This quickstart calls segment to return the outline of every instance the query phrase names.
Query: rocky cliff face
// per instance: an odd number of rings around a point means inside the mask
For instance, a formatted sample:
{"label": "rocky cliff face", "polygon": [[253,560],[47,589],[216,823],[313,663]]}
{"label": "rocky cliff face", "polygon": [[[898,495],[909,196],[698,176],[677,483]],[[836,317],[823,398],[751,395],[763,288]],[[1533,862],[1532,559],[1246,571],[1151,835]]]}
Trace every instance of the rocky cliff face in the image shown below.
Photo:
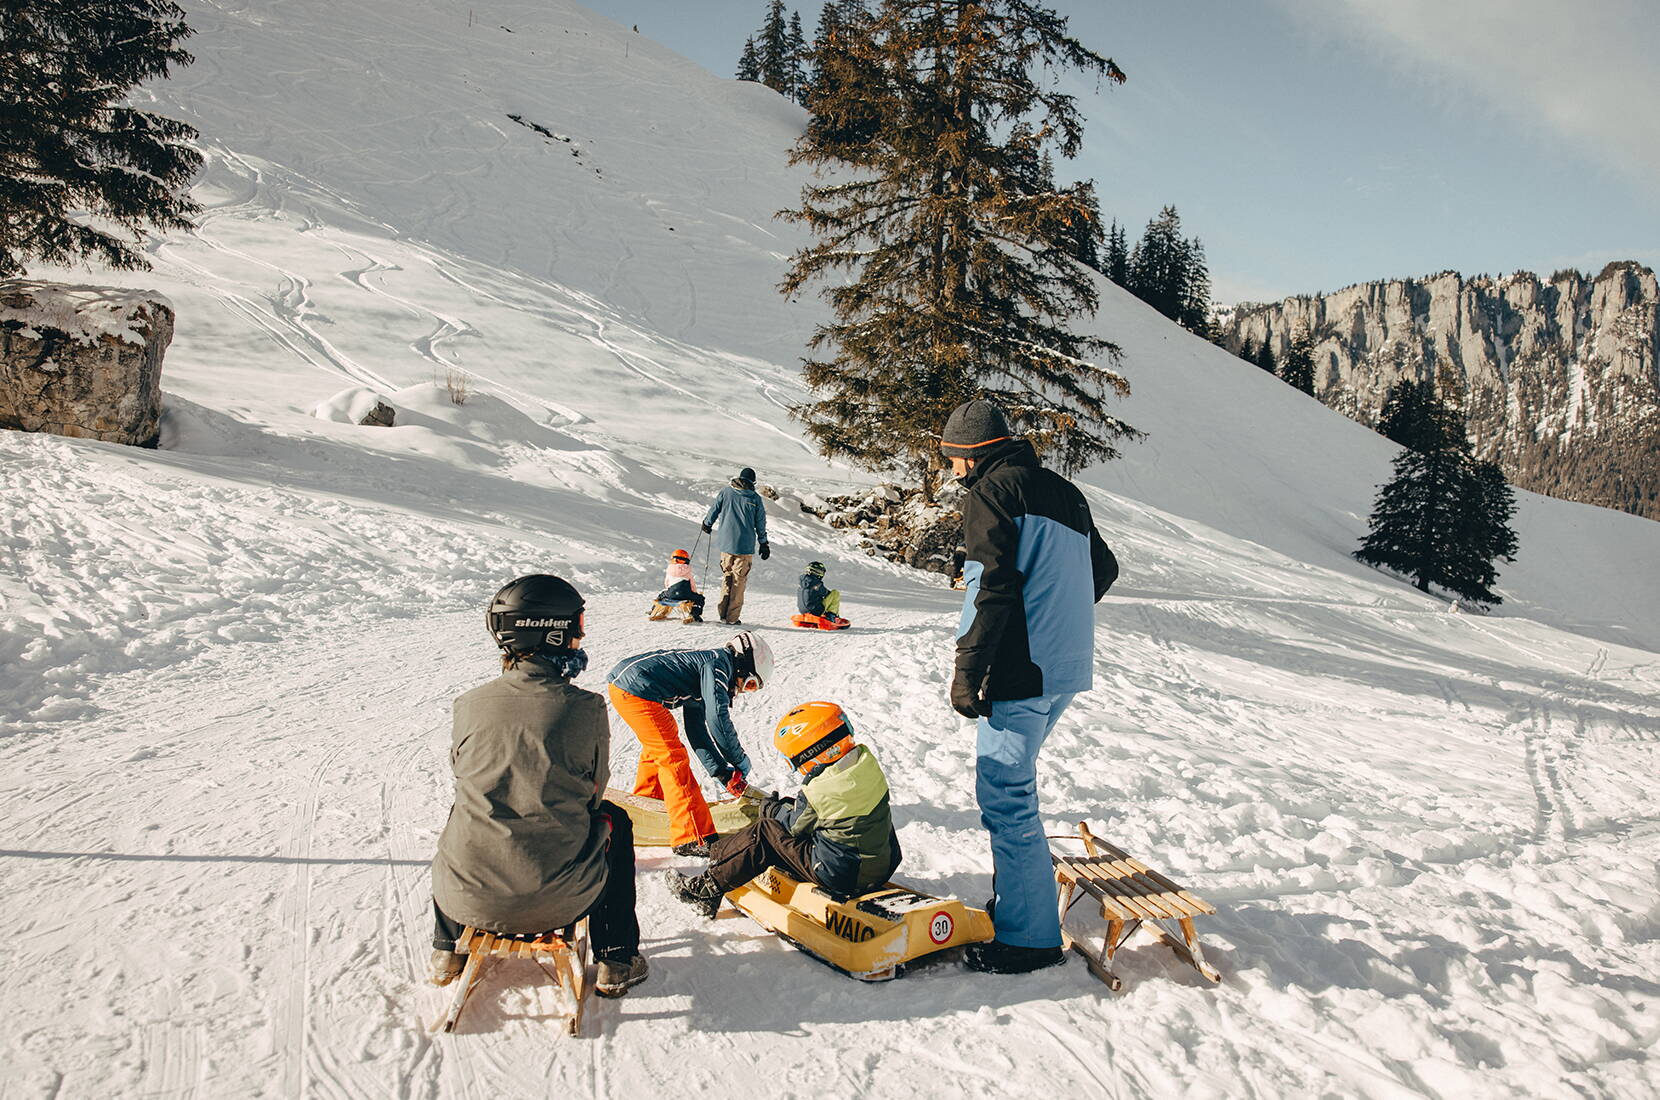
{"label": "rocky cliff face", "polygon": [[1390,386],[1403,379],[1436,378],[1440,393],[1461,403],[1477,455],[1498,461],[1514,485],[1555,496],[1608,506],[1660,519],[1660,294],[1654,272],[1633,262],[1611,263],[1593,279],[1572,271],[1557,273],[1547,282],[1527,272],[1500,279],[1444,273],[1426,278],[1364,283],[1330,294],[1236,307],[1226,326],[1225,341],[1231,349],[1267,341],[1282,363],[1290,340],[1302,328],[1314,335],[1315,393],[1327,406],[1374,426]]}

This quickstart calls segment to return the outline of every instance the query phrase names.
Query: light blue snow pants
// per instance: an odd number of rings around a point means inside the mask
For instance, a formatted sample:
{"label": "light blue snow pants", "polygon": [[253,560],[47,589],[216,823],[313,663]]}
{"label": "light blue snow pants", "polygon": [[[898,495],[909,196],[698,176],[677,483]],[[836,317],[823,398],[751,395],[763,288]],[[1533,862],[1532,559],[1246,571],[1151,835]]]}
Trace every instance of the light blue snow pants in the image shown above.
{"label": "light blue snow pants", "polygon": [[1054,873],[1039,811],[1036,789],[1036,764],[1039,750],[1074,694],[1068,693],[992,703],[992,715],[978,721],[976,788],[982,823],[989,832],[994,864],[995,928],[997,941],[1013,946],[1040,948],[1062,946]]}

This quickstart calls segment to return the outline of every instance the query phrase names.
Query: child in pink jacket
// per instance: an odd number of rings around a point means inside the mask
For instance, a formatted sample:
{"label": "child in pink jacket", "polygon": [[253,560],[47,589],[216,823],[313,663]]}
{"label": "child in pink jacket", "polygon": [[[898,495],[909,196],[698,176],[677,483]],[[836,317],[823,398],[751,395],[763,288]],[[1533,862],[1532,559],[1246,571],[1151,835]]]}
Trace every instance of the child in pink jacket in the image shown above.
{"label": "child in pink jacket", "polygon": [[652,620],[663,620],[677,607],[683,614],[683,623],[701,622],[705,599],[703,595],[697,592],[692,569],[690,551],[683,549],[676,549],[671,556],[665,575],[665,589],[657,595],[648,616]]}

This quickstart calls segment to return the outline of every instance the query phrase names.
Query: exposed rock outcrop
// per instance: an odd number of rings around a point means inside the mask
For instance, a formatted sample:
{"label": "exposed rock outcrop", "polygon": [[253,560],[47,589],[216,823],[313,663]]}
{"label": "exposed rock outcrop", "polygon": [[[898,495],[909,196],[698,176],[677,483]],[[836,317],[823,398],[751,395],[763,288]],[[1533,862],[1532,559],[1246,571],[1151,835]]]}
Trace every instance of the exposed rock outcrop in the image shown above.
{"label": "exposed rock outcrop", "polygon": [[1268,342],[1280,362],[1299,328],[1314,334],[1315,395],[1331,408],[1374,426],[1389,388],[1402,379],[1437,378],[1443,392],[1461,402],[1477,455],[1498,461],[1513,484],[1550,495],[1609,506],[1660,519],[1660,294],[1654,272],[1633,262],[1611,263],[1593,279],[1574,271],[1557,272],[1548,282],[1524,271],[1502,279],[1446,274],[1361,284],[1329,294],[1235,307],[1224,337],[1229,348]]}
{"label": "exposed rock outcrop", "polygon": [[162,361],[173,334],[174,312],[167,300],[152,292],[15,280],[0,283],[0,428],[88,438],[140,446],[155,446],[159,433]]}
{"label": "exposed rock outcrop", "polygon": [[820,517],[832,527],[854,529],[861,535],[860,546],[869,554],[927,571],[954,577],[961,571],[963,526],[957,503],[961,490],[953,483],[946,484],[932,505],[925,502],[920,491],[884,484],[860,494],[803,500],[802,511]]}

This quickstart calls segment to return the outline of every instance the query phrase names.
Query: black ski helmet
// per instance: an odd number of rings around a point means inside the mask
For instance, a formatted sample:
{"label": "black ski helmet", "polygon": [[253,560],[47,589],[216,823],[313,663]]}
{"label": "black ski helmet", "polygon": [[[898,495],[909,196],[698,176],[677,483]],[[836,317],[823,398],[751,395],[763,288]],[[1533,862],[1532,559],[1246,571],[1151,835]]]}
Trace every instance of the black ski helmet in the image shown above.
{"label": "black ski helmet", "polygon": [[487,609],[486,624],[491,636],[504,651],[521,654],[575,649],[583,633],[584,600],[571,584],[558,576],[539,574],[517,578],[497,592]]}

